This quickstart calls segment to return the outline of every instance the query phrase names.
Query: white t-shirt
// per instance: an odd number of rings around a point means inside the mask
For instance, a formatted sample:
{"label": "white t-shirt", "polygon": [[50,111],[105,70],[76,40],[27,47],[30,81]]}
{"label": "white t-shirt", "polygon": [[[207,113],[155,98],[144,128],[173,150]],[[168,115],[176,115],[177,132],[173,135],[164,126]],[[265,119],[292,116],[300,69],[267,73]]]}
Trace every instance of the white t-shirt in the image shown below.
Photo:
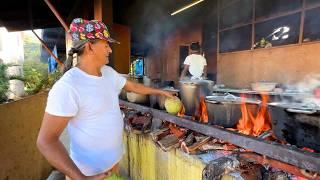
{"label": "white t-shirt", "polygon": [[184,62],[185,65],[189,65],[189,71],[191,75],[195,78],[200,78],[202,76],[204,68],[207,64],[206,59],[202,56],[198,54],[192,54],[188,56],[187,56]]}
{"label": "white t-shirt", "polygon": [[70,138],[70,157],[81,171],[85,175],[89,176],[104,172],[109,169],[120,160],[124,152],[122,139],[123,127],[123,120],[120,109],[118,96],[125,84],[126,79],[117,73],[115,70],[108,66],[101,67],[102,77],[90,75],[75,67],[66,72],[60,80],[56,82],[49,93],[46,110],[47,113],[57,116],[72,117],[68,124],[68,131]]}

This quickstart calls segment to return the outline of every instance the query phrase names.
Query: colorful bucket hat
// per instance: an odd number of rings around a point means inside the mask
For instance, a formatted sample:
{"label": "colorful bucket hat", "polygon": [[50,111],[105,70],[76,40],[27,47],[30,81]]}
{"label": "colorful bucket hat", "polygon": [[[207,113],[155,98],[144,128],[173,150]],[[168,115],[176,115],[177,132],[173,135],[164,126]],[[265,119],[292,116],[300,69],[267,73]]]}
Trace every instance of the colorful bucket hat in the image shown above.
{"label": "colorful bucket hat", "polygon": [[87,20],[80,18],[75,18],[70,25],[70,33],[72,37],[72,41],[89,40],[99,39],[106,40],[111,43],[116,43],[120,43],[114,39],[110,37],[110,34],[107,27],[103,22],[96,20]]}

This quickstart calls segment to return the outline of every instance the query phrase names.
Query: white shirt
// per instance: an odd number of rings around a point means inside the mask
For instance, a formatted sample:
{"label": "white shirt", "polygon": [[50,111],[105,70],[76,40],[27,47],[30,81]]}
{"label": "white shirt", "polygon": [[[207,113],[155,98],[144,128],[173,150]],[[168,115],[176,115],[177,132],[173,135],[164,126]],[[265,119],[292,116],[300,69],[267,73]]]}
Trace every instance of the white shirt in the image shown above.
{"label": "white shirt", "polygon": [[120,160],[124,152],[122,139],[123,127],[123,120],[120,109],[118,96],[126,81],[127,80],[109,66],[105,66],[101,68],[102,77],[90,75],[75,67],[66,72],[60,80],[56,82],[49,93],[46,110],[47,113],[57,116],[72,117],[68,124],[68,131],[70,138],[70,157],[81,171],[85,175],[90,176],[104,172],[109,169]]}
{"label": "white shirt", "polygon": [[200,78],[202,76],[204,68],[207,64],[206,59],[202,56],[198,54],[192,54],[188,56],[187,56],[184,62],[185,65],[189,65],[189,71],[192,76],[194,76],[191,78]]}

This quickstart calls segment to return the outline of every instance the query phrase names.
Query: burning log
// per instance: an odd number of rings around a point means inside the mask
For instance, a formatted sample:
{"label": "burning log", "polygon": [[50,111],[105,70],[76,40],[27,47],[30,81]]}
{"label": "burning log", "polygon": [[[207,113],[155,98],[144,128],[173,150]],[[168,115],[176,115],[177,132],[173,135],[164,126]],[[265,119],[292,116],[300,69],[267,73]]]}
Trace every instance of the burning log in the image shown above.
{"label": "burning log", "polygon": [[175,124],[171,123],[169,125],[170,132],[175,135],[178,137],[176,138],[181,138],[186,134],[186,130],[182,128],[177,127]]}
{"label": "burning log", "polygon": [[263,165],[267,164],[271,166],[272,167],[283,170],[284,171],[295,175],[301,177],[305,178],[310,179],[320,180],[320,176],[316,173],[310,173],[305,170],[302,170],[295,166],[291,165],[275,160],[253,153],[243,153],[239,155],[241,158],[253,161]]}

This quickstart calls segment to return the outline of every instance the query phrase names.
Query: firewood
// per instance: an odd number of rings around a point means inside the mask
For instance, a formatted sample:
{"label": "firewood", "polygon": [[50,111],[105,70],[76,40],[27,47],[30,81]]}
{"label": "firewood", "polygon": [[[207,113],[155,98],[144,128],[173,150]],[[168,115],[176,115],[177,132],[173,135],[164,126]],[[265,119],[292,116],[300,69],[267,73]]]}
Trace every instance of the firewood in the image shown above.
{"label": "firewood", "polygon": [[186,145],[187,146],[188,146],[192,145],[195,139],[193,133],[190,133],[185,139],[184,141]]}
{"label": "firewood", "polygon": [[179,140],[174,134],[170,134],[166,136],[159,141],[157,142],[161,148],[162,149],[165,151],[169,151],[171,149],[175,147],[178,147],[179,145]]}
{"label": "firewood", "polygon": [[206,137],[206,138],[201,139],[203,140],[198,141],[192,145],[188,147],[189,151],[189,152],[193,152],[200,147],[205,144],[210,140],[210,137]]}
{"label": "firewood", "polygon": [[231,172],[232,171],[234,171],[238,166],[239,168],[240,163],[236,158],[232,156],[227,156],[229,157],[222,157],[215,160],[210,161],[204,169],[202,173],[202,179],[205,180],[217,180],[222,178],[220,177]]}
{"label": "firewood", "polygon": [[272,167],[288,172],[297,176],[303,177],[304,178],[311,179],[320,180],[320,176],[316,173],[309,173],[311,172],[306,173],[302,171],[302,170],[295,166],[279,161],[269,158],[259,155],[255,153],[241,153],[240,156],[241,158],[256,162],[263,165],[267,164],[271,166]]}
{"label": "firewood", "polygon": [[166,133],[166,136],[169,132],[169,128],[162,128],[164,129],[159,129],[155,131],[150,133],[150,135],[153,141],[157,142],[160,138],[161,140],[161,137],[159,137],[160,135]]}

